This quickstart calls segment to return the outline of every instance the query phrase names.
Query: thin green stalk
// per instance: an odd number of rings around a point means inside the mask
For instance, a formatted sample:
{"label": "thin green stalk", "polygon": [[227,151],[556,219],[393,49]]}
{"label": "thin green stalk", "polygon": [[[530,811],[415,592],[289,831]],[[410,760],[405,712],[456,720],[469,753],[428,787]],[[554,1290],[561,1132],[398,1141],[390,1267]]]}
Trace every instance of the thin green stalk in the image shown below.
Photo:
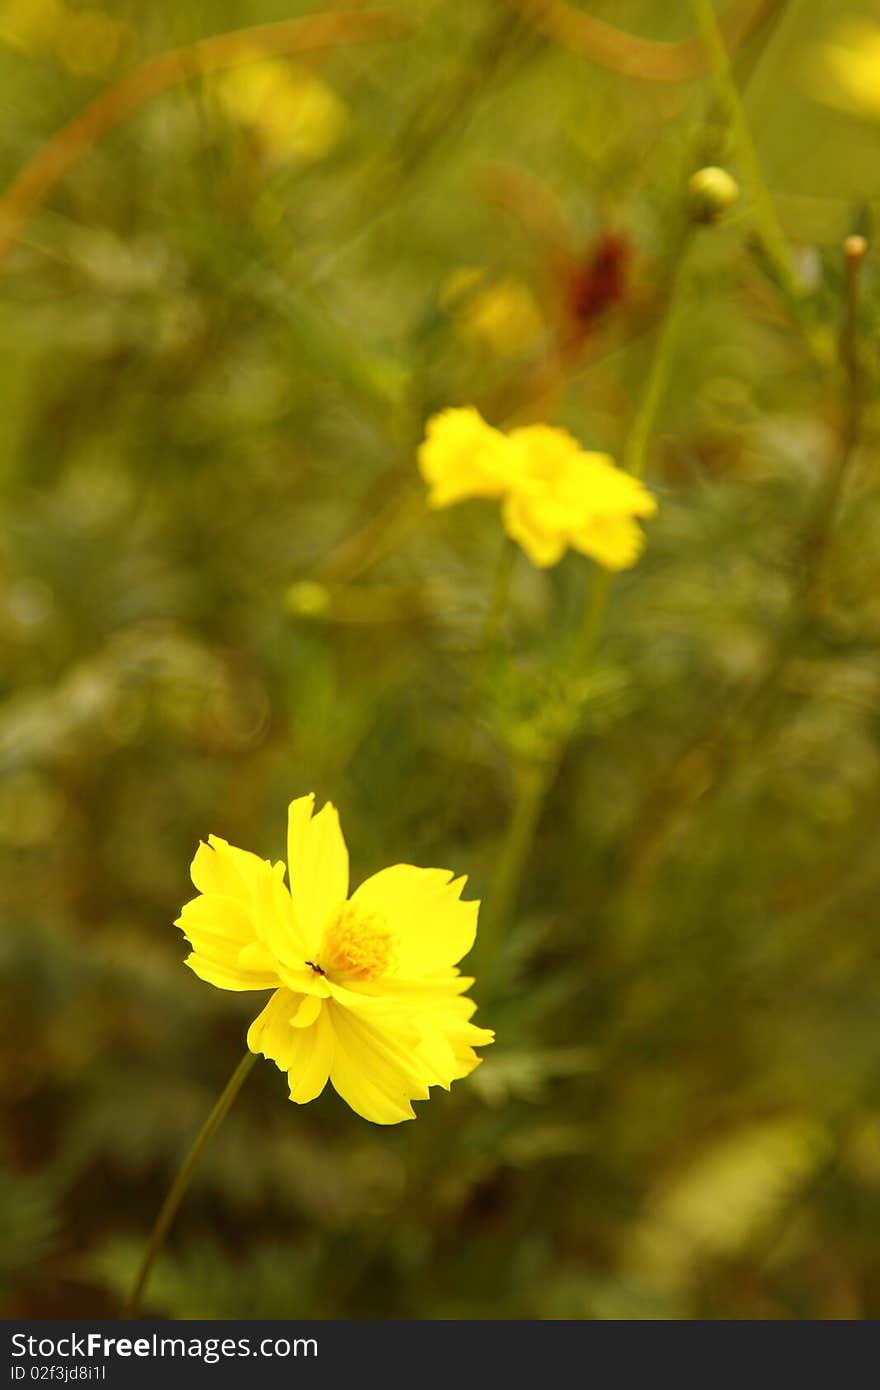
{"label": "thin green stalk", "polygon": [[[669,379],[690,263],[690,251],[696,226],[692,219],[685,224],[673,256],[671,280],[667,302],[654,347],[643,389],[630,424],[622,455],[623,469],[642,480],[647,469],[649,443],[655,429],[657,417]],[[572,648],[572,671],[581,673],[589,663],[601,633],[614,576],[610,571],[599,570],[594,576]]]}
{"label": "thin green stalk", "polygon": [[448,822],[454,824],[458,817],[473,759],[475,742],[475,727],[489,663],[498,643],[509,601],[511,585],[517,554],[517,547],[505,534],[499,555],[492,584],[492,589],[470,675],[462,713],[464,732],[464,743],[453,790],[448,799]]}
{"label": "thin green stalk", "polygon": [[755,226],[766,253],[788,294],[795,299],[803,299],[804,288],[796,269],[786,237],[767,188],[745,110],[711,0],[691,0],[692,8],[713,62],[713,75],[719,99],[725,108],[735,140],[739,162],[752,198]]}
{"label": "thin green stalk", "polygon": [[689,254],[695,230],[694,221],[687,221],[674,256],[669,296],[650,363],[647,378],[624,447],[622,461],[624,469],[638,478],[643,478],[647,464],[647,446],[654,429],[659,408],[669,378],[690,260]]}
{"label": "thin green stalk", "polygon": [[[470,679],[470,688],[465,707],[465,725],[471,732],[477,715],[488,666],[499,640],[510,597],[511,586],[517,555],[517,546],[505,533],[494,575],[491,594],[485,617]],[[465,766],[469,763],[472,748],[469,743],[463,762]]]}
{"label": "thin green stalk", "polygon": [[571,651],[571,675],[576,679],[587,667],[600,637],[613,581],[613,573],[596,566],[592,575],[581,616],[581,620],[576,631]]}
{"label": "thin green stalk", "polygon": [[487,907],[480,925],[473,969],[489,986],[491,981],[500,941],[500,931],[516,904],[531,847],[546,795],[558,764],[554,758],[541,761],[530,761],[519,766],[516,772],[516,790],[512,814],[497,861],[490,889]]}
{"label": "thin green stalk", "polygon": [[[580,623],[573,639],[570,661],[570,700],[560,722],[561,731],[555,745],[543,758],[522,763],[517,770],[517,786],[511,818],[499,855],[479,936],[474,968],[490,980],[496,957],[501,927],[515,907],[544,802],[568,742],[574,734],[580,712],[581,686],[578,678],[588,669],[600,639],[614,577],[613,573],[597,568],[588,591]],[[634,414],[623,453],[624,467],[640,479],[645,473],[648,447],[670,371],[694,225],[689,221],[682,234],[674,258],[670,291],[643,391]]]}
{"label": "thin green stalk", "polygon": [[821,603],[823,571],[834,531],[838,505],[861,436],[864,407],[864,390],[859,342],[859,317],[862,281],[861,268],[869,245],[862,236],[851,236],[844,243],[846,289],[838,345],[838,361],[842,376],[840,441],[837,456],[827,477],[819,484],[798,546],[796,583],[792,591],[788,615],[762,676],[738,698],[725,707],[712,727],[691,740],[646,797],[618,857],[615,878],[618,887],[628,885],[679,815],[696,801],[718,793],[741,764],[760,750],[773,725],[773,697]]}
{"label": "thin green stalk", "polygon": [[[692,219],[685,224],[673,257],[672,273],[667,303],[656,340],[644,386],[624,444],[622,461],[623,469],[641,480],[645,475],[648,459],[648,445],[655,429],[657,417],[670,374],[690,262],[690,251],[696,226]],[[583,670],[590,659],[601,632],[614,575],[602,569],[594,577],[573,646],[573,668],[577,673]]]}
{"label": "thin green stalk", "polygon": [[247,1052],[239,1064],[213,1107],[181,1167],[164,1201],[147,1244],[139,1270],[122,1313],[123,1318],[134,1318],[138,1316],[142,1300],[152,1268],[168,1234],[180,1206],[200,1157],[221,1124],[237,1096],[247,1076],[257,1060],[257,1055]]}
{"label": "thin green stalk", "polygon": [[501,627],[508,605],[512,580],[517,554],[517,548],[514,542],[505,535],[495,571],[490,601],[483,626],[477,657],[475,684],[481,679],[486,664],[499,636]]}
{"label": "thin green stalk", "polygon": [[842,423],[839,449],[835,463],[828,476],[818,490],[804,536],[798,588],[795,595],[795,624],[799,629],[808,622],[820,591],[824,564],[836,517],[838,504],[861,435],[863,410],[863,389],[859,348],[859,308],[861,288],[861,267],[869,245],[862,236],[850,236],[844,244],[846,283],[843,316],[838,341],[838,362],[843,375],[842,406]]}

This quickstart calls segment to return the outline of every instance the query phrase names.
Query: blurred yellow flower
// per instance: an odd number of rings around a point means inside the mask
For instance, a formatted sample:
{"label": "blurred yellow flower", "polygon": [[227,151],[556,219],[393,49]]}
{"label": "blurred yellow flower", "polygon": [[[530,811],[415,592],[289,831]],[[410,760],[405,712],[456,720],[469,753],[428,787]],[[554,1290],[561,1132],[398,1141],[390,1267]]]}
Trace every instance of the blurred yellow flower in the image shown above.
{"label": "blurred yellow flower", "polygon": [[423,477],[430,487],[429,504],[438,509],[472,497],[501,498],[510,485],[511,458],[507,440],[500,431],[488,425],[473,406],[443,410],[427,422],[425,439],[418,450],[418,463]]}
{"label": "blurred yellow flower", "polygon": [[483,272],[473,268],[462,268],[449,276],[441,291],[440,302],[452,312],[456,334],[463,342],[477,349],[487,349],[495,356],[511,356],[529,351],[545,334],[545,324],[536,300],[526,285],[516,278],[508,277],[483,285]]}
{"label": "blurred yellow flower", "polygon": [[290,889],[285,885],[283,862],[274,865],[213,835],[199,847],[190,870],[199,895],[185,905],[177,922],[194,949],[185,962],[201,979],[228,990],[273,990],[272,996],[248,1031],[248,1048],[274,1061],[288,1076],[291,1100],[303,1104],[319,1096],[329,1079],[338,1094],[359,1114],[374,1123],[391,1124],[414,1117],[411,1100],[428,1098],[430,1085],[449,1086],[479,1065],[474,1047],[492,1043],[494,1034],[469,1022],[476,1006],[463,995],[473,981],[458,972],[457,963],[474,945],[479,903],[460,899],[466,880],[446,871],[398,864],[369,877],[349,898],[349,861],[336,810],[329,802],[314,816],[314,795],[297,798],[289,807],[288,850]]}
{"label": "blurred yellow flower", "polygon": [[811,92],[815,97],[852,114],[871,120],[880,120],[880,25],[852,17],[840,26],[830,41],[812,51],[808,74]]}
{"label": "blurred yellow flower", "polygon": [[31,52],[50,44],[61,25],[66,10],[60,0],[0,0],[0,42]]}
{"label": "blurred yellow flower", "polygon": [[76,76],[98,76],[113,67],[136,36],[133,27],[96,8],[69,9],[61,0],[0,0],[0,42],[32,54],[54,50],[56,57]]}
{"label": "blurred yellow flower", "polygon": [[216,77],[216,89],[221,105],[230,119],[251,131],[263,155],[272,163],[308,163],[322,158],[332,150],[344,131],[348,121],[347,107],[330,87],[306,69],[281,59],[262,58],[246,62]]}
{"label": "blurred yellow flower", "polygon": [[640,481],[616,467],[609,455],[584,451],[573,437],[564,430],[541,424],[514,429],[508,435],[488,425],[472,406],[445,410],[429,420],[418,456],[419,467],[429,487],[429,505],[442,508],[469,497],[501,498],[504,527],[537,567],[556,565],[568,548],[578,550],[609,570],[624,570],[639,560],[645,537],[635,518],[653,516],[658,504]]}
{"label": "blurred yellow flower", "polygon": [[536,566],[550,566],[558,563],[568,546],[588,556],[607,569],[617,571],[634,566],[644,547],[644,534],[634,518],[654,515],[658,504],[641,482],[618,468],[607,454],[582,451],[577,441],[563,430],[538,424],[511,431],[509,444],[520,453],[516,486],[504,497],[503,518],[507,533],[521,545]]}

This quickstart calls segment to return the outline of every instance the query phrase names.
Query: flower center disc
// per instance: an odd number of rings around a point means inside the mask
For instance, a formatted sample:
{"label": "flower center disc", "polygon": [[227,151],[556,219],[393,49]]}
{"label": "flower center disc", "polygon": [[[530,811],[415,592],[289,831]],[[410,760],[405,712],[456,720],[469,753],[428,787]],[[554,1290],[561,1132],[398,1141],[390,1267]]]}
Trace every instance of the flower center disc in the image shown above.
{"label": "flower center disc", "polygon": [[373,980],[386,973],[395,960],[394,939],[382,915],[360,911],[349,902],[342,910],[327,932],[321,954],[321,962],[325,970],[332,975],[365,981]]}

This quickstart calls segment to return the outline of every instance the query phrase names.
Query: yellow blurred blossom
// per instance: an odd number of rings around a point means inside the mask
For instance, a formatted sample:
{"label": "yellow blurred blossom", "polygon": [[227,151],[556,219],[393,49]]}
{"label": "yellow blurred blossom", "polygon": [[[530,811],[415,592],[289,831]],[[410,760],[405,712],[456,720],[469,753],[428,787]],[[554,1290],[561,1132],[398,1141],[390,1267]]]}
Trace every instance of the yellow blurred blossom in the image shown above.
{"label": "yellow blurred blossom", "polygon": [[548,566],[558,563],[568,546],[588,556],[609,570],[621,570],[636,564],[644,545],[644,535],[635,518],[654,515],[657,503],[641,482],[618,468],[607,454],[582,451],[577,441],[563,430],[539,424],[513,430],[508,438],[521,457],[517,486],[506,495],[503,506],[504,525],[509,535],[521,545],[535,565]]}
{"label": "yellow blurred blossom", "polygon": [[291,802],[288,820],[288,890],[282,862],[272,864],[213,835],[199,847],[190,872],[200,895],[187,903],[177,921],[193,948],[186,962],[199,977],[218,987],[234,991],[271,990],[273,994],[248,1031],[248,1048],[274,1061],[288,1076],[291,1100],[303,1104],[319,1096],[328,1081],[353,1110],[374,1123],[391,1124],[414,1117],[411,1100],[429,1098],[429,1089],[468,1075],[481,1061],[473,1049],[493,1042],[494,1034],[469,1022],[476,1006],[463,993],[474,981],[460,974],[456,964],[473,947],[479,903],[460,900],[466,878],[453,878],[451,871],[398,864],[370,876],[349,898],[349,861],[336,810],[329,802],[315,816],[313,794]]}
{"label": "yellow blurred blossom", "polygon": [[0,42],[30,54],[53,53],[74,76],[98,76],[114,66],[136,35],[131,26],[96,8],[70,9],[60,0],[0,0]]}
{"label": "yellow blurred blossom", "polygon": [[429,504],[438,509],[472,497],[501,498],[510,485],[511,458],[507,440],[503,434],[486,423],[474,407],[446,409],[427,422],[425,439],[419,448],[418,461],[421,472],[430,489]]}
{"label": "yellow blurred blossom", "polygon": [[880,120],[880,26],[867,20],[851,18],[840,26],[829,42],[811,51],[808,72],[811,93],[828,104],[865,119]]}
{"label": "yellow blurred blossom", "polygon": [[66,9],[60,0],[0,0],[0,42],[27,52],[32,52],[50,45],[55,34],[59,28]]}
{"label": "yellow blurred blossom", "polygon": [[495,356],[513,356],[530,350],[545,334],[545,324],[538,305],[529,288],[513,276],[483,285],[483,272],[474,268],[461,268],[448,277],[441,291],[440,302],[452,312],[456,333],[463,342],[477,349],[487,349]]}
{"label": "yellow blurred blossom", "polygon": [[431,418],[417,459],[429,490],[429,505],[441,508],[469,497],[500,498],[504,527],[537,567],[556,565],[568,548],[578,550],[609,570],[626,569],[639,559],[645,538],[636,518],[653,516],[657,502],[640,481],[616,467],[609,455],[584,450],[567,431],[541,424],[520,427],[507,434],[488,425],[472,406],[447,410]]}
{"label": "yellow blurred blossom", "polygon": [[262,58],[246,62],[216,77],[216,90],[221,104],[230,119],[251,131],[263,155],[272,163],[308,163],[321,159],[331,151],[341,136],[348,122],[348,112],[344,103],[328,85],[306,69],[282,59]]}

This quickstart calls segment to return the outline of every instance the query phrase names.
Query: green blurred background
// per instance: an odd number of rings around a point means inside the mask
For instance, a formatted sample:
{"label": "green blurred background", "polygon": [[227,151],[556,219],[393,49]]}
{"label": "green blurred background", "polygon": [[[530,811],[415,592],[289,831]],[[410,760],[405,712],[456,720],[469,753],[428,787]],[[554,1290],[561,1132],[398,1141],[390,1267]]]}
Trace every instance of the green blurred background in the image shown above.
{"label": "green blurred background", "polygon": [[[502,540],[497,508],[486,502],[429,514],[414,461],[426,417],[440,407],[477,401],[491,420],[545,417],[619,457],[650,354],[690,171],[708,161],[737,167],[708,78],[659,85],[607,72],[537,34],[501,0],[399,0],[407,35],[311,55],[260,77],[200,77],[142,106],[56,186],[20,234],[0,280],[0,567],[0,1104],[0,1283],[5,1316],[84,1318],[115,1313],[175,1167],[237,1060],[260,998],[215,992],[185,970],[177,916],[197,840],[212,832],[266,856],[283,857],[286,803],[308,790],[339,805],[356,880],[395,860],[453,867],[487,896],[522,770],[538,755],[561,696],[556,672],[591,570],[578,555],[543,573],[518,560],[504,634],[506,650],[488,664],[470,725],[479,640]],[[859,315],[865,426],[824,551],[819,592],[789,641],[811,511],[840,450],[843,385],[832,347],[843,310],[843,236],[870,229],[879,194],[880,125],[824,104],[814,51],[849,13],[880,22],[880,5],[788,0],[735,55],[764,170],[806,283],[815,353],[752,246],[749,198],[695,245],[671,382],[650,451],[649,480],[661,503],[642,563],[615,584],[604,638],[582,688],[582,716],[551,785],[494,979],[476,982],[477,1021],[498,1031],[482,1067],[396,1129],[369,1126],[328,1091],[306,1109],[288,1104],[283,1074],[261,1062],[202,1165],[152,1284],[146,1310],[168,1317],[469,1318],[859,1318],[880,1316],[880,1025],[877,821],[880,808],[880,510],[876,485],[878,273],[867,256]],[[0,172],[5,184],[84,103],[155,54],[214,34],[309,13],[314,6],[257,0],[83,6],[68,0],[0,0]],[[681,39],[695,30],[686,0],[593,0],[581,9],[649,38]],[[610,236],[625,248],[621,292],[578,320],[574,292]],[[575,336],[549,400],[542,400],[549,355]]]}

